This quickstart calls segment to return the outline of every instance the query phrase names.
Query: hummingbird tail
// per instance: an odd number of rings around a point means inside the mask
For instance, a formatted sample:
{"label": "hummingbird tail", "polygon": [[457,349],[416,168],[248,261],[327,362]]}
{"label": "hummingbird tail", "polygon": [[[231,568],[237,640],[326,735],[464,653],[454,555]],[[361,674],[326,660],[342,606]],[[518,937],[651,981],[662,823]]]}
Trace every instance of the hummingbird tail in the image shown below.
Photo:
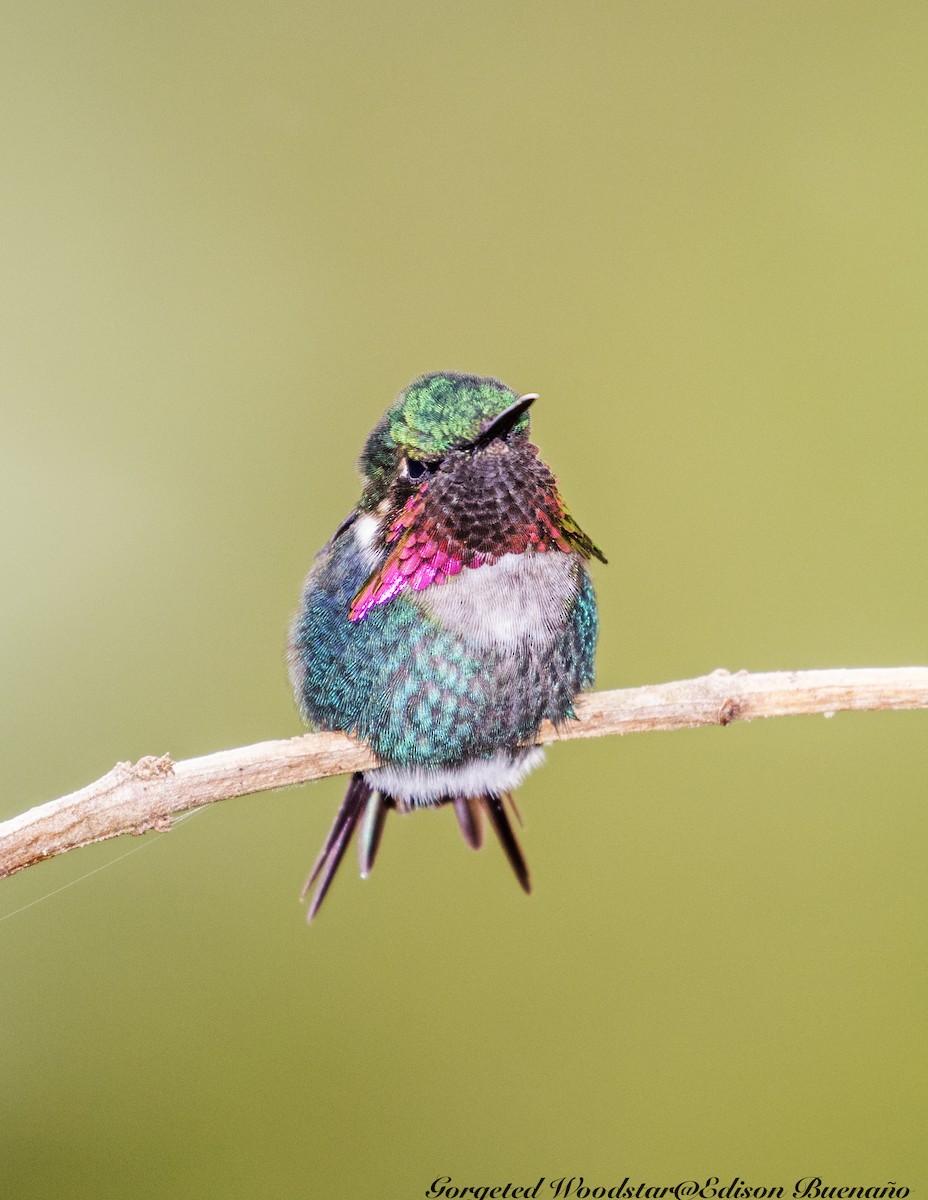
{"label": "hummingbird tail", "polygon": [[514,833],[503,802],[507,799],[518,817],[518,812],[513,804],[511,795],[507,792],[502,795],[492,793],[479,797],[479,802],[489,818],[518,881],[525,892],[530,894],[531,888],[529,871],[520,847]]}
{"label": "hummingbird tail", "polygon": [[468,845],[475,850],[479,850],[483,843],[483,835],[482,812],[479,798],[458,796],[453,798],[453,807],[462,834]]}
{"label": "hummingbird tail", "polygon": [[360,872],[362,878],[367,878],[373,867],[379,847],[388,811],[394,806],[393,798],[376,790],[371,792],[367,799],[361,824],[358,843]]}
{"label": "hummingbird tail", "polygon": [[[352,776],[338,813],[301,893],[302,900],[315,888],[306,918],[311,922],[318,912],[336,874],[355,829],[359,828],[359,860],[362,879],[370,874],[378,852],[388,811],[398,805],[393,796],[372,787],[359,771]],[[519,883],[527,894],[531,891],[528,867],[514,833],[506,807],[507,802],[521,825],[521,819],[509,792],[471,796],[445,797],[440,803],[451,802],[465,841],[474,850],[483,847],[483,814],[488,817]]]}
{"label": "hummingbird tail", "polygon": [[311,922],[319,909],[332,881],[363,810],[372,797],[372,790],[360,772],[353,775],[332,827],[300,895],[301,900],[305,898],[318,879],[318,883],[307,914],[307,920]]}

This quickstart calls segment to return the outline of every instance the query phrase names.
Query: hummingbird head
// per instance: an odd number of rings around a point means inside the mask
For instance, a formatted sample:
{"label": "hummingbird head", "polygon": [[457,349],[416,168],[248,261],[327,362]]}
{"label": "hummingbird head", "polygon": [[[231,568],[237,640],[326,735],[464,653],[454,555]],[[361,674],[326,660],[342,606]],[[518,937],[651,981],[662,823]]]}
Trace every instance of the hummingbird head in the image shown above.
{"label": "hummingbird head", "polygon": [[484,448],[490,441],[509,435],[528,435],[529,429],[528,408],[537,396],[520,396],[497,379],[451,372],[423,374],[403,390],[372,431],[362,452],[359,465],[366,486],[362,507],[370,510],[381,502],[399,478],[405,478],[413,486],[435,469],[452,452],[465,453]]}
{"label": "hummingbird head", "polygon": [[534,394],[520,396],[496,379],[451,373],[422,375],[404,390],[371,433],[359,462],[366,486],[357,512],[373,514],[383,559],[351,604],[350,620],[359,620],[406,588],[417,591],[510,554],[555,551],[601,557],[601,553],[575,523],[560,499],[554,477],[529,439],[528,409],[537,398]]}

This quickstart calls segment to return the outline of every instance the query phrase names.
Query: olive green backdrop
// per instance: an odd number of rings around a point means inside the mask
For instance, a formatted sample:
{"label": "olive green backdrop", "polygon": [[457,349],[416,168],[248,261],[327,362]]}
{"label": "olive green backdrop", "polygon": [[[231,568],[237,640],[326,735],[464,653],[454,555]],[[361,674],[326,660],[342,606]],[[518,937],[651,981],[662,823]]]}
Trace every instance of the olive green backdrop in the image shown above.
{"label": "olive green backdrop", "polygon": [[[636,685],[710,671],[925,663],[928,238],[928,10],[908,3],[187,3],[27,2],[2,6],[0,358],[2,542],[0,740],[3,816],[84,785],[119,761],[167,751],[177,758],[299,732],[282,661],[286,627],[309,561],[358,496],[353,464],[367,430],[410,377],[440,367],[488,373],[540,394],[533,429],[575,515],[611,558],[593,571],[602,609],[599,686]],[[2,1193],[14,1197],[420,1197],[438,1175],[473,1186],[583,1175],[589,1185],[736,1177],[765,1186],[818,1174],[832,1185],[925,1185],[926,716],[879,712],[561,745],[519,794],[536,894],[523,897],[495,845],[471,855],[446,811],[391,822],[375,875],[362,884],[350,859],[315,927],[306,929],[296,895],[342,794],[343,779],[218,805],[165,835],[89,848],[0,884],[0,1111]]]}

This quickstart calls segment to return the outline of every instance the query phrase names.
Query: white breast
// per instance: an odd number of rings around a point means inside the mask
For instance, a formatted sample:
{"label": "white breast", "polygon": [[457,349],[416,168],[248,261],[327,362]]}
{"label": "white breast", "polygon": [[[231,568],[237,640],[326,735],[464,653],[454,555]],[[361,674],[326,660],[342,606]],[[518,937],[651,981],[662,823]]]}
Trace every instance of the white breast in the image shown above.
{"label": "white breast", "polygon": [[[578,592],[578,566],[574,554],[535,551],[522,554],[505,554],[496,563],[465,569],[442,584],[433,584],[421,593],[411,593],[427,612],[442,624],[477,645],[511,647],[525,641],[548,642],[562,632],[567,611]],[[356,544],[366,565],[373,571],[383,559],[380,546],[381,522],[376,515],[366,514],[355,521],[353,531]]]}
{"label": "white breast", "polygon": [[488,759],[475,759],[456,767],[403,766],[390,764],[364,772],[366,781],[411,808],[431,805],[449,796],[479,796],[489,793],[500,794],[513,790],[522,782],[526,775],[543,761],[544,750],[537,746],[502,752]]}
{"label": "white breast", "polygon": [[442,585],[432,585],[416,597],[423,608],[443,625],[478,645],[513,646],[525,641],[547,642],[562,633],[568,608],[578,593],[577,564],[573,555],[554,551],[504,555],[496,563],[462,571]]}

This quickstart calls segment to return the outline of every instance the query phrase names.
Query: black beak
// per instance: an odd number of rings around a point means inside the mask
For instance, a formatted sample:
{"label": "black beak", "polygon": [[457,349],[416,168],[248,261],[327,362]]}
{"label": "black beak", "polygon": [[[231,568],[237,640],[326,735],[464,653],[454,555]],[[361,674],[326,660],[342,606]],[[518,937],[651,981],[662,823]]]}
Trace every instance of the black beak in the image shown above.
{"label": "black beak", "polygon": [[520,418],[538,398],[538,394],[525,394],[492,420],[470,444],[470,448],[481,449],[489,445],[493,440],[504,437],[509,433]]}

